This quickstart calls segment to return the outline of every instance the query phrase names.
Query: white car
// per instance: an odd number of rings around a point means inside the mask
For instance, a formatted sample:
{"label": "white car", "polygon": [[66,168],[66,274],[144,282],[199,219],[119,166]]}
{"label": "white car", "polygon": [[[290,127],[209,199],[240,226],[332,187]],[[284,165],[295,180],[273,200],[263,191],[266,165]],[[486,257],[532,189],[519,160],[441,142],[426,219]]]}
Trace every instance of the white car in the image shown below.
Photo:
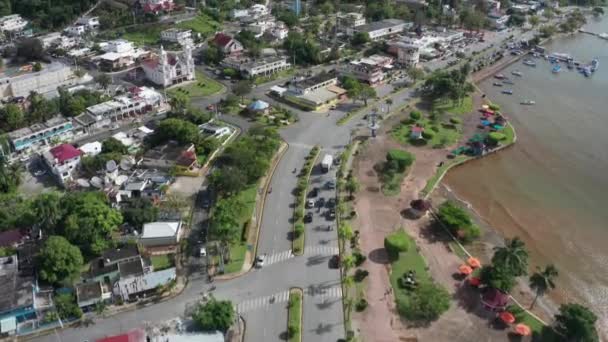
{"label": "white car", "polygon": [[314,207],[315,203],[316,202],[312,199],[308,199],[306,203],[306,208],[308,208],[309,209]]}
{"label": "white car", "polygon": [[207,255],[206,250],[206,248],[204,247],[200,247],[199,252],[199,257],[205,257]]}
{"label": "white car", "polygon": [[256,267],[258,268],[262,268],[264,264],[265,259],[265,255],[263,253],[262,255],[258,255],[256,259]]}

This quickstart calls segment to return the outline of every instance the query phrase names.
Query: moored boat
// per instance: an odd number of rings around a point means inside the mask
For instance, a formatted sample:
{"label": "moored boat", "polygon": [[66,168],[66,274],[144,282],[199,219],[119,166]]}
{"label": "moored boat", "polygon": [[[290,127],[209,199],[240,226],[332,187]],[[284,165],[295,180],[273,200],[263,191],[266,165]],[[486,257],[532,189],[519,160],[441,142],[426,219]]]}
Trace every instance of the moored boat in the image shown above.
{"label": "moored boat", "polygon": [[493,85],[494,86],[498,87],[502,87],[503,85],[503,84],[498,82],[494,82]]}
{"label": "moored boat", "polygon": [[534,67],[536,66],[536,62],[532,60],[526,59],[523,61],[524,66],[525,65]]}
{"label": "moored boat", "polygon": [[506,89],[501,92],[504,94],[512,95],[513,93],[514,92],[510,89]]}
{"label": "moored boat", "polygon": [[526,101],[522,101],[521,104],[524,105],[535,105],[535,101],[531,100],[524,100]]}
{"label": "moored boat", "polygon": [[514,82],[508,79],[507,79],[503,81],[503,84],[513,85],[514,83]]}
{"label": "moored boat", "polygon": [[523,76],[522,72],[518,71],[520,70],[516,70],[512,72],[513,75],[521,77],[522,76]]}
{"label": "moored boat", "polygon": [[552,72],[555,73],[559,73],[561,70],[561,66],[558,64],[556,65],[552,68]]}

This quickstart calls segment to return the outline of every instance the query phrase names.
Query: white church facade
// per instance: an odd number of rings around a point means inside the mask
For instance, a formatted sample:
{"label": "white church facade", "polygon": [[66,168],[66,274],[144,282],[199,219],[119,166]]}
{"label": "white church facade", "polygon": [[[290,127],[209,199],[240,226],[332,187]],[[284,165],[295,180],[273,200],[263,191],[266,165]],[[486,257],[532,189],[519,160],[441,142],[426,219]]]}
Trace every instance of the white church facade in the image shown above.
{"label": "white church facade", "polygon": [[164,50],[162,45],[158,56],[147,60],[142,63],[142,67],[148,80],[159,86],[166,87],[195,79],[195,66],[192,54],[192,46],[186,45],[181,52],[168,52]]}

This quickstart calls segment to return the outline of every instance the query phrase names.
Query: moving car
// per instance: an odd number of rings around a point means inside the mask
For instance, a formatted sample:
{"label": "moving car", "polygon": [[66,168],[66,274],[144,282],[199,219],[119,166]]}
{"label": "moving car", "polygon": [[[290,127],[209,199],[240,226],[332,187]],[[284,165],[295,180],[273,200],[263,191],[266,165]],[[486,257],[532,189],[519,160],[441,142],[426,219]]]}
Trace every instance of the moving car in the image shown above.
{"label": "moving car", "polygon": [[329,267],[332,268],[336,269],[340,267],[341,262],[340,257],[339,255],[334,255],[330,258],[329,263]]}
{"label": "moving car", "polygon": [[263,253],[262,255],[258,255],[256,259],[256,264],[255,264],[257,268],[262,268],[264,264],[265,259],[265,255]]}

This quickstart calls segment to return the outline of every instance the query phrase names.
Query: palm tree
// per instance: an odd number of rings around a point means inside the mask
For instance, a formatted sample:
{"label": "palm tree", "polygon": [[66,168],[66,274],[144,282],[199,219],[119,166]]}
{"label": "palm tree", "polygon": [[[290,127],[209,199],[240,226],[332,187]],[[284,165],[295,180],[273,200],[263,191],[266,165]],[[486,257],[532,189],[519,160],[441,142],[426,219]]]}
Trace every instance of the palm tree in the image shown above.
{"label": "palm tree", "polygon": [[520,276],[527,273],[528,261],[528,253],[525,247],[525,243],[517,237],[511,239],[507,239],[504,247],[494,247],[495,252],[491,262],[496,266],[501,266],[512,272],[513,276]]}
{"label": "palm tree", "polygon": [[558,271],[554,265],[550,264],[544,267],[541,271],[540,267],[537,267],[537,271],[529,279],[530,283],[530,287],[536,291],[536,295],[533,301],[530,306],[531,310],[539,297],[544,295],[548,291],[554,289],[555,287],[554,279],[558,276]]}

